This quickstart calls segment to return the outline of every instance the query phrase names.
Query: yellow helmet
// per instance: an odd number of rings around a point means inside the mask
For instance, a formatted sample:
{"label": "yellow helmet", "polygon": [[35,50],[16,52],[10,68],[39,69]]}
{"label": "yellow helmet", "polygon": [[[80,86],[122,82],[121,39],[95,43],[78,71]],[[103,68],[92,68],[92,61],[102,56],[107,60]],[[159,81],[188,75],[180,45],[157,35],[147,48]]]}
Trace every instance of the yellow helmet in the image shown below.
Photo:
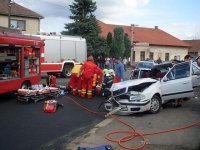
{"label": "yellow helmet", "polygon": [[109,73],[108,70],[109,69],[103,69],[103,74],[105,75]]}
{"label": "yellow helmet", "polygon": [[109,69],[108,72],[110,75],[114,75],[114,70],[113,69]]}

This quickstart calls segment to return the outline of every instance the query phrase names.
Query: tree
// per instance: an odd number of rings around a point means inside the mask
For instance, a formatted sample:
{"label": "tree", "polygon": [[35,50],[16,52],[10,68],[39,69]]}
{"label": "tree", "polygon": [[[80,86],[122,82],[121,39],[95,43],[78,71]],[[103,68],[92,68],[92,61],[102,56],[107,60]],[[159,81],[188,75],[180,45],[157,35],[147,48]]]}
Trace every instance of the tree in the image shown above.
{"label": "tree", "polygon": [[96,43],[95,44],[96,50],[95,48],[95,53],[93,55],[97,57],[97,56],[101,55],[102,56],[109,56],[109,52],[110,50],[109,46],[108,46],[106,41],[105,38],[99,37]]}
{"label": "tree", "polygon": [[117,27],[119,28],[115,28],[114,31],[114,35],[113,46],[115,53],[114,55],[117,57],[122,57],[124,54],[125,49],[124,38],[124,32],[122,27]]}
{"label": "tree", "polygon": [[125,33],[124,38],[125,49],[124,53],[124,57],[125,57],[129,58],[131,54],[131,42],[128,37],[128,35],[129,34]]}
{"label": "tree", "polygon": [[88,51],[88,54],[95,54],[96,44],[97,41],[98,43],[99,37],[100,29],[97,24],[96,18],[93,14],[97,8],[96,3],[91,0],[74,0],[74,2],[70,5],[70,10],[72,14],[70,17],[74,22],[66,24],[65,23],[65,28],[66,30],[61,32],[62,34],[67,35],[78,35],[84,37],[82,38],[86,38]]}
{"label": "tree", "polygon": [[107,34],[107,38],[106,38],[108,46],[111,48],[113,41],[112,33],[110,32]]}

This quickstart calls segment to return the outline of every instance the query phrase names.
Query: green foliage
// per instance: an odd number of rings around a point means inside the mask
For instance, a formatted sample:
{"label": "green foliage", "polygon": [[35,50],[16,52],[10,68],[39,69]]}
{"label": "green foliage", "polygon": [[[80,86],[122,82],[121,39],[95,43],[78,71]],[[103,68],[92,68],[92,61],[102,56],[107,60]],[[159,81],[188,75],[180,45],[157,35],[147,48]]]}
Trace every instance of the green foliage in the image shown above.
{"label": "green foliage", "polygon": [[95,44],[95,49],[96,47],[94,56],[99,56],[100,55],[105,56],[109,56],[109,53],[110,49],[108,45],[107,44],[106,40],[104,38],[100,37],[99,37]]}
{"label": "green foliage", "polygon": [[116,50],[115,52],[116,48],[117,47],[113,44],[115,43],[112,43],[109,54],[110,57],[116,57],[117,55],[116,54]]}
{"label": "green foliage", "polygon": [[124,38],[125,49],[124,53],[124,57],[128,57],[126,58],[130,57],[131,53],[131,42],[128,37],[128,34],[125,33]]}
{"label": "green foliage", "polygon": [[125,49],[124,38],[124,32],[122,27],[119,27],[114,29],[114,33],[113,48],[115,52],[114,51],[114,56],[118,57],[122,57],[124,54]]}
{"label": "green foliage", "polygon": [[[96,55],[96,53],[98,54],[100,49],[102,49],[103,52],[101,52],[107,54],[107,45],[105,45],[105,41],[104,41],[99,37],[100,29],[97,23],[96,18],[93,14],[93,12],[97,9],[96,2],[94,2],[91,0],[74,0],[74,2],[70,5],[70,10],[72,14],[70,17],[73,21],[72,23],[65,24],[65,28],[66,30],[61,32],[61,34],[66,35],[76,35],[81,36],[86,39],[87,43],[88,54],[91,54]],[[102,47],[105,46],[104,48]]]}
{"label": "green foliage", "polygon": [[111,48],[113,41],[112,33],[110,32],[107,34],[107,38],[106,38],[108,46]]}
{"label": "green foliage", "polygon": [[74,22],[65,24],[65,30],[61,32],[61,34],[66,35],[73,35],[80,36],[86,39],[87,43],[87,48],[89,56],[90,54],[95,56],[102,55],[112,57],[124,57],[122,56],[130,57],[130,40],[128,40],[128,35],[124,37],[124,33],[123,28],[116,28],[114,31],[114,36],[113,38],[112,33],[109,32],[106,39],[99,37],[99,33],[102,32],[97,23],[96,18],[93,14],[96,10],[97,9],[96,2],[93,2],[93,0],[74,0],[72,4],[68,6],[70,6],[70,10],[72,15],[70,17],[73,21]]}
{"label": "green foliage", "polygon": [[76,22],[84,22],[85,19],[90,18],[90,14],[91,16],[94,11],[95,13],[96,8],[97,10],[96,2],[94,2],[91,0],[74,0],[73,4],[72,5],[68,5],[70,6],[70,10],[73,15],[69,17],[71,18],[70,19],[74,20]]}

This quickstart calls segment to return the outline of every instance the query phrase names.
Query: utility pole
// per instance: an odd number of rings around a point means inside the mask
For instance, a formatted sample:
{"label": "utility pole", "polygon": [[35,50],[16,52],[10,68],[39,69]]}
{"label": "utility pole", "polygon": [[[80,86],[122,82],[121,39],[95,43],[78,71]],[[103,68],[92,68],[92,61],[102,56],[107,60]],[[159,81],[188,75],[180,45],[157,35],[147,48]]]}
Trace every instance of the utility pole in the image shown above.
{"label": "utility pole", "polygon": [[[135,61],[135,58],[134,58],[133,58],[134,48],[133,36],[134,32],[133,30],[134,26],[134,24],[131,24],[131,64],[133,64],[133,60]],[[134,56],[135,57],[135,54]]]}

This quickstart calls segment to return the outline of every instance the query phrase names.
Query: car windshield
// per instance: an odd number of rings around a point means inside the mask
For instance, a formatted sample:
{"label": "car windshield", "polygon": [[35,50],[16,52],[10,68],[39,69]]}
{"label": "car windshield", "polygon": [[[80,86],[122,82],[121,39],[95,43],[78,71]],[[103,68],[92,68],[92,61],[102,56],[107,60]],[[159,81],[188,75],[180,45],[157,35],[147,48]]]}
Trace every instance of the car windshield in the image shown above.
{"label": "car windshield", "polygon": [[142,68],[146,68],[151,69],[153,65],[153,62],[139,62],[136,67],[137,69]]}
{"label": "car windshield", "polygon": [[129,78],[131,80],[141,78],[151,78],[156,79],[163,78],[165,74],[169,71],[170,67],[171,69],[173,65],[172,63],[164,63],[166,64],[157,65],[153,65],[151,69],[142,68],[138,69],[136,69],[133,71],[132,72]]}

